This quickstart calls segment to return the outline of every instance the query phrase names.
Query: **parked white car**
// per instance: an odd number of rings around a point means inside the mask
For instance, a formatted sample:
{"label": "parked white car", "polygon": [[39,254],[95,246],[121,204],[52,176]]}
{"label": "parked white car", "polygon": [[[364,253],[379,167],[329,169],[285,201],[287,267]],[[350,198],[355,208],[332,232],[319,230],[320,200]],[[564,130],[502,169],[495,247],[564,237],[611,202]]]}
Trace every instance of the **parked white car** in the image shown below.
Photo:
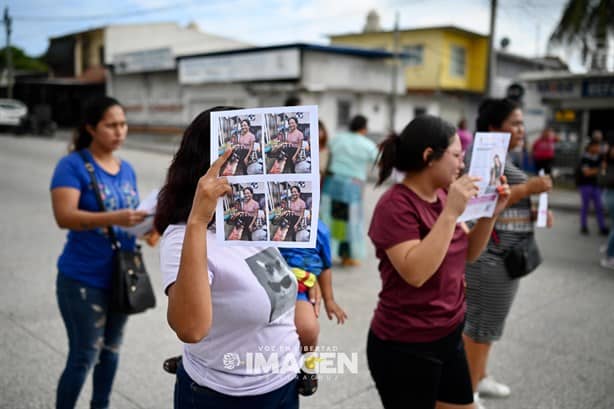
{"label": "parked white car", "polygon": [[19,126],[26,117],[28,113],[28,110],[26,105],[20,101],[13,99],[0,99],[0,126],[6,126],[15,127]]}

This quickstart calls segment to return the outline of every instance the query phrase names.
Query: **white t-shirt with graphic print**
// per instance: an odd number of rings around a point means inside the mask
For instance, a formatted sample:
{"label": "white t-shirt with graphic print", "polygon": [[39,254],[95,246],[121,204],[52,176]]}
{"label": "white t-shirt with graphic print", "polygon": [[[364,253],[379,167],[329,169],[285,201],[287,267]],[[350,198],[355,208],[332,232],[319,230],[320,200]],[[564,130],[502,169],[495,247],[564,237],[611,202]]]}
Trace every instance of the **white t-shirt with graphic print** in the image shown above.
{"label": "white t-shirt with graphic print", "polygon": [[[213,319],[211,329],[205,338],[194,344],[184,344],[183,365],[187,373],[196,383],[224,394],[238,396],[263,394],[282,387],[295,377],[300,361],[300,346],[294,322],[294,314],[297,289],[296,279],[277,249],[272,247],[225,247],[217,243],[214,232],[207,231],[208,272],[211,289]],[[176,281],[185,231],[185,225],[170,225],[163,234],[160,245],[160,266],[165,290]]]}

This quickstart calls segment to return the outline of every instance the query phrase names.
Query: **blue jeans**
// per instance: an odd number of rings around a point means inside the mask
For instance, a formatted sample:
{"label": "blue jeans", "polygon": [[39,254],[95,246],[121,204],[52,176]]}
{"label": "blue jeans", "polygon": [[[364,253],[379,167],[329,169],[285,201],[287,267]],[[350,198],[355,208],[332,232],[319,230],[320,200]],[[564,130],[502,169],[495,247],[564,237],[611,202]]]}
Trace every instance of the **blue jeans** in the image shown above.
{"label": "blue jeans", "polygon": [[119,360],[119,350],[122,339],[123,329],[127,320],[127,315],[115,313],[108,311],[108,290],[90,287],[59,273],[56,282],[56,294],[59,307],[67,332],[69,344],[69,350],[66,365],[60,378],[57,389],[56,402],[56,409],[74,408],[77,400],[90,368],[94,365],[93,382],[93,394],[90,404],[91,409],[108,408],[110,395]]}
{"label": "blue jeans", "polygon": [[614,258],[614,189],[605,189],[604,200],[608,213],[610,220],[610,225],[613,226],[608,238],[607,247],[607,256]]}
{"label": "blue jeans", "polygon": [[255,408],[264,409],[299,409],[299,402],[296,377],[287,384],[273,391],[261,395],[249,396],[232,396],[223,394],[206,387],[196,384],[185,371],[183,365],[179,364],[177,371],[174,395],[174,409],[198,409],[202,408],[211,409],[251,409]]}

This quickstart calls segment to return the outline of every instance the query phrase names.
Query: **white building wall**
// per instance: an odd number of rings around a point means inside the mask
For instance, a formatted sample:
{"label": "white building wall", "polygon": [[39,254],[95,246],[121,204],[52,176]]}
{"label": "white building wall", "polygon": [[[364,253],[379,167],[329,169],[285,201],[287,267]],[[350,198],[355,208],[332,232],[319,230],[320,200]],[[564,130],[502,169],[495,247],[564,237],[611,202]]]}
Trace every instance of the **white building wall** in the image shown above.
{"label": "white building wall", "polygon": [[247,43],[202,32],[196,28],[182,27],[175,23],[148,23],[142,24],[112,25],[105,28],[105,63],[112,64],[115,54],[139,51],[146,49],[170,48],[174,56],[193,54],[248,47]]}
{"label": "white building wall", "polygon": [[196,86],[182,86],[182,98],[184,106],[183,115],[184,124],[187,124],[202,111],[215,106],[258,107],[258,97],[248,93],[246,87],[241,84],[205,84]]}
{"label": "white building wall", "polygon": [[117,98],[126,108],[129,122],[135,124],[160,125],[167,125],[180,126],[184,124],[183,119],[184,106],[181,97],[180,89],[177,83],[175,70],[166,72],[130,74],[113,76],[110,94]]}
{"label": "white building wall", "polygon": [[534,140],[538,138],[541,132],[547,124],[548,117],[551,117],[551,110],[541,102],[541,96],[537,89],[536,83],[523,83],[523,85],[525,92],[523,99],[523,117],[525,125],[526,141],[527,146],[530,148]]}
{"label": "white building wall", "polygon": [[[392,87],[391,80],[391,70],[383,59],[368,59],[363,57],[329,53],[306,50],[303,56],[302,86],[309,91],[321,91],[325,89],[352,90],[359,92],[368,92],[389,93]],[[397,89],[399,93],[404,89],[402,78],[398,78]]]}
{"label": "white building wall", "polygon": [[[267,82],[263,81],[191,85],[179,85],[177,71],[118,75],[113,75],[109,84],[109,92],[120,100],[127,108],[130,122],[136,124],[186,126],[194,117],[205,109],[218,105],[245,107],[281,106],[289,95],[298,95],[304,105],[318,105],[320,118],[331,135],[347,129],[347,124],[341,123],[339,105],[343,102],[349,103],[349,118],[361,113],[369,119],[369,132],[376,140],[389,132],[390,101],[389,97],[390,83],[389,66],[382,60],[368,60],[364,58],[306,50],[302,59],[302,77],[300,82]],[[475,121],[476,99],[440,93],[431,95],[398,95],[394,129],[399,133],[414,117],[416,109],[420,108],[433,115],[440,115],[453,124],[464,114],[471,127]]]}

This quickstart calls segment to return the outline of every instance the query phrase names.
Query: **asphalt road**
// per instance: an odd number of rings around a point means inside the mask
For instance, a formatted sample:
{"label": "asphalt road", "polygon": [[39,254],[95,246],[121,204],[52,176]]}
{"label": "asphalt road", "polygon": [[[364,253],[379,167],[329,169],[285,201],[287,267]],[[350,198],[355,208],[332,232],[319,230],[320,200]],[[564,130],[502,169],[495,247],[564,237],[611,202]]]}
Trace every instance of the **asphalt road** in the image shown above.
{"label": "asphalt road", "polygon": [[[490,368],[491,374],[512,386],[512,396],[504,400],[486,400],[487,408],[506,409],[516,408],[539,409],[581,408],[614,409],[614,272],[600,268],[598,248],[604,239],[596,236],[580,237],[576,213],[563,212],[556,215],[556,226],[550,231],[539,231],[538,238],[545,262],[537,271],[523,280],[503,338],[494,348]],[[65,232],[57,228],[52,217],[48,188],[53,166],[66,151],[65,141],[0,136],[0,327],[0,409],[53,408],[56,383],[64,364],[67,340],[55,299],[56,259],[63,245]],[[358,373],[322,376],[320,389],[314,396],[300,400],[302,408],[381,408],[366,365],[365,348],[367,330],[380,286],[376,260],[372,257],[359,268],[334,268],[334,284],[337,301],[348,313],[351,319],[342,327],[322,317],[320,344],[358,356]],[[161,370],[162,359],[180,352],[181,345],[167,325],[165,316],[166,300],[162,292],[156,249],[145,248],[145,257],[158,297],[158,308],[130,318],[112,399],[113,409],[171,408],[174,378]],[[138,173],[141,196],[160,185],[171,157],[169,153],[155,153],[124,149],[119,154],[132,163]],[[368,215],[383,189],[367,188],[366,206]],[[91,390],[89,379],[77,405],[87,409]]]}

